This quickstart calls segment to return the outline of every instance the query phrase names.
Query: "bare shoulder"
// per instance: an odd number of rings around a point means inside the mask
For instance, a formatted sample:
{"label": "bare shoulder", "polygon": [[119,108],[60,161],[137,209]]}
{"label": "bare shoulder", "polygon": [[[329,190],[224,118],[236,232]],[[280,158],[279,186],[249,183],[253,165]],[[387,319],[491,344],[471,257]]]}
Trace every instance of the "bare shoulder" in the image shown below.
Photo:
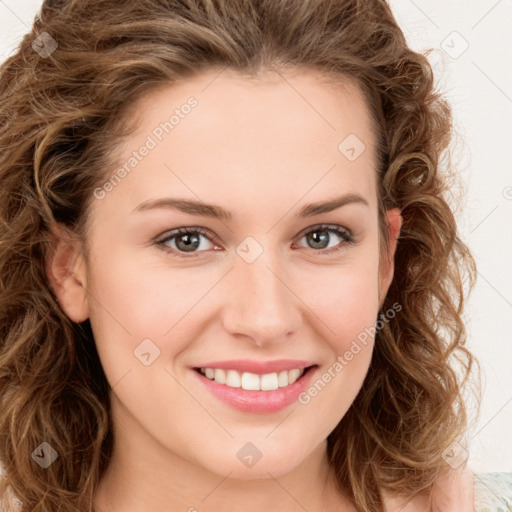
{"label": "bare shoulder", "polygon": [[384,508],[385,512],[425,512],[430,510],[433,512],[474,512],[474,473],[468,468],[464,466],[463,467],[449,471],[439,478],[434,487],[431,497],[431,509],[429,506],[429,496],[421,496],[411,500],[403,497],[390,494],[384,494]]}
{"label": "bare shoulder", "polygon": [[[10,487],[7,487],[7,489],[3,489],[3,484],[0,489],[0,512],[11,512],[16,511],[21,509],[21,504],[17,498],[15,498]],[[0,482],[5,483],[3,479],[5,473],[1,465],[0,468]]]}
{"label": "bare shoulder", "polygon": [[460,468],[450,471],[442,478],[437,483],[434,489],[433,496],[434,512],[444,510],[448,512],[454,511],[467,512],[474,512],[474,504],[475,500],[474,493],[474,473],[466,466],[461,466]]}

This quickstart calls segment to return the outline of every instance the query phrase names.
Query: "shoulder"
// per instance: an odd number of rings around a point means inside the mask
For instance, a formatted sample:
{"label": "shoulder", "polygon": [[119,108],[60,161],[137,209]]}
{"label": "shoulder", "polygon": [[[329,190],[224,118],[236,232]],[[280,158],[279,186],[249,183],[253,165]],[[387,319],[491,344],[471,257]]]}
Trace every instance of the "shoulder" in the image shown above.
{"label": "shoulder", "polygon": [[[14,496],[10,487],[7,487],[3,494],[0,491],[0,512],[9,512],[19,510],[21,510],[21,504],[19,500]],[[1,482],[5,474],[4,469],[0,462],[0,480]]]}
{"label": "shoulder", "polygon": [[492,473],[474,473],[475,512],[512,512],[512,473],[500,472]]}
{"label": "shoulder", "polygon": [[512,512],[512,473],[503,472],[487,473],[474,472],[469,467],[462,467],[456,470],[451,471],[440,481],[433,494],[434,510],[453,512]]}
{"label": "shoulder", "polygon": [[473,474],[467,467],[462,467],[458,469],[444,471],[438,477],[431,491],[427,494],[421,494],[411,499],[391,493],[384,492],[384,512],[422,512],[429,510],[436,512],[475,512],[474,507],[474,481]]}

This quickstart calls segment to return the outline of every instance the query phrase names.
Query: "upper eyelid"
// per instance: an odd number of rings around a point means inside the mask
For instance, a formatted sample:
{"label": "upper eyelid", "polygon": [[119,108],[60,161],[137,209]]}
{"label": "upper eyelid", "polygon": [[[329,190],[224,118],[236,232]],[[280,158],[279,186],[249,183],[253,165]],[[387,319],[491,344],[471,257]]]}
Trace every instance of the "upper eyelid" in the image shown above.
{"label": "upper eyelid", "polygon": [[345,231],[350,237],[354,237],[353,236],[352,230],[346,227],[340,225],[334,224],[324,223],[320,223],[310,227],[303,229],[305,230],[300,231],[298,235],[296,236],[300,236],[307,233],[311,231],[323,229],[330,229],[328,228],[338,229],[342,231]]}

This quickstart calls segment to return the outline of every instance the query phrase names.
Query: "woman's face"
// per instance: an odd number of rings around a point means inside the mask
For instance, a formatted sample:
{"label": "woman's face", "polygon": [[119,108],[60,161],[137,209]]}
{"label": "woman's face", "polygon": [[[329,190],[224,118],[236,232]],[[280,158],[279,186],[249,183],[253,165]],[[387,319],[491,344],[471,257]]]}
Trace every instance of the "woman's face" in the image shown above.
{"label": "woman's face", "polygon": [[[150,94],[133,110],[139,119],[137,131],[117,148],[119,164],[96,190],[90,214],[89,259],[85,265],[79,254],[72,275],[59,292],[64,309],[74,321],[90,320],[102,365],[112,389],[112,412],[119,446],[158,463],[176,457],[215,473],[243,479],[281,475],[298,466],[320,447],[347,411],[359,391],[369,367],[374,339],[372,329],[392,278],[392,266],[379,265],[379,250],[374,137],[364,99],[356,88],[333,89],[312,73],[287,74],[267,73],[254,81],[226,71],[204,74]],[[388,211],[392,239],[390,255],[401,223],[397,210]],[[176,235],[177,228],[186,228],[191,233]],[[292,382],[305,367],[313,367]],[[205,376],[198,368],[211,368]]]}

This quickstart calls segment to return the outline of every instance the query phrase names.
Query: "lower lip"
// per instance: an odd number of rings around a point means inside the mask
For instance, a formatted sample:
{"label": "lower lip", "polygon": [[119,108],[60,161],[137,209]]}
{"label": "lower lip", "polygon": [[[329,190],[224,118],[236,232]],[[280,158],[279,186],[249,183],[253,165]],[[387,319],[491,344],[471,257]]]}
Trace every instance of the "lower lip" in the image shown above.
{"label": "lower lip", "polygon": [[313,366],[296,381],[292,384],[285,387],[270,391],[262,391],[248,390],[228,386],[207,378],[196,370],[191,370],[195,374],[211,393],[227,404],[235,408],[244,412],[259,414],[273,413],[281,410],[298,400],[299,396],[307,387],[318,367],[319,366]]}

